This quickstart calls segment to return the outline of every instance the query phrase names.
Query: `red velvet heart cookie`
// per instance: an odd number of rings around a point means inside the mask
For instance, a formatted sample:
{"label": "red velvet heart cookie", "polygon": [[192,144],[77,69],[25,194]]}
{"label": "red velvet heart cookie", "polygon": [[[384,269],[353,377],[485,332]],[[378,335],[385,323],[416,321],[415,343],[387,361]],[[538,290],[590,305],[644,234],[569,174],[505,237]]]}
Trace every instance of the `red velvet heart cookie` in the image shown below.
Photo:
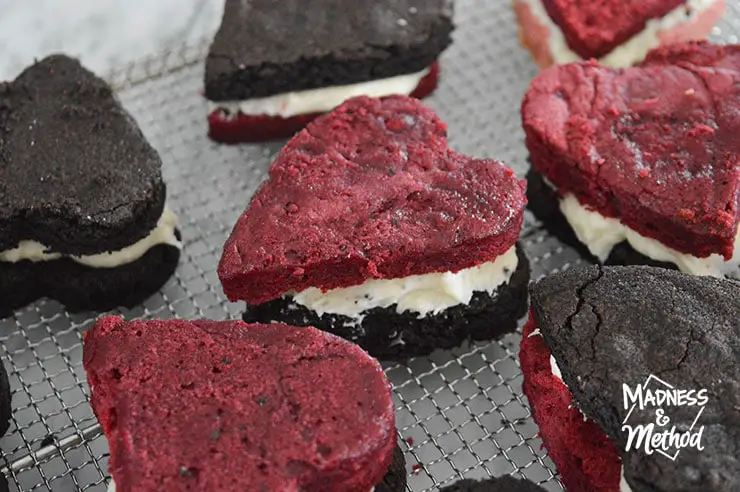
{"label": "red velvet heart cookie", "polygon": [[594,58],[609,66],[620,67],[630,66],[643,60],[649,50],[668,44],[705,38],[725,12],[725,0],[515,0],[514,6],[520,28],[520,36],[524,45],[531,51],[536,62],[543,68],[552,65]]}
{"label": "red velvet heart cookie", "polygon": [[403,456],[398,447],[389,383],[377,361],[351,343],[313,328],[297,328],[279,324],[253,325],[237,322],[163,320],[126,322],[115,316],[101,319],[85,336],[84,365],[91,386],[91,403],[107,437],[111,452],[109,466],[119,492],[178,491],[268,491],[366,492],[375,487],[376,492],[400,492],[406,488]]}
{"label": "red velvet heart cookie", "polygon": [[259,189],[226,244],[218,272],[228,298],[248,302],[247,320],[257,322],[279,321],[328,329],[358,343],[377,356],[424,353],[437,348],[454,346],[467,337],[489,337],[502,327],[513,328],[525,305],[528,270],[526,259],[515,249],[525,207],[524,184],[500,162],[464,156],[447,148],[446,125],[427,107],[411,97],[393,97],[382,100],[358,97],[316,121],[293,138],[270,167],[269,180]]}
{"label": "red velvet heart cookie", "polygon": [[[740,190],[740,46],[716,46],[700,43],[662,48],[651,53],[643,65],[623,70],[608,69],[593,63],[570,64],[545,71],[533,81],[521,108],[533,174],[529,195],[535,212],[558,230],[567,223],[595,257],[606,262],[617,245],[624,243],[653,261],[669,263],[691,273],[720,276],[737,274],[740,254],[735,254]],[[562,214],[567,222],[554,216]]]}

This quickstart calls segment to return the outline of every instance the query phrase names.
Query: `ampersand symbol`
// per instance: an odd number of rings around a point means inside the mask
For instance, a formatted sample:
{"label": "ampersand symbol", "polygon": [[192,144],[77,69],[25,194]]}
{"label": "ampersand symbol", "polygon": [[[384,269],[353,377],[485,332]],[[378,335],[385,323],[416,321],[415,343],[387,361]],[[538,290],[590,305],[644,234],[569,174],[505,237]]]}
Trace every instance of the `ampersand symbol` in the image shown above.
{"label": "ampersand symbol", "polygon": [[656,409],[656,424],[661,427],[663,427],[669,424],[671,420],[670,417],[664,415],[664,410],[660,409]]}

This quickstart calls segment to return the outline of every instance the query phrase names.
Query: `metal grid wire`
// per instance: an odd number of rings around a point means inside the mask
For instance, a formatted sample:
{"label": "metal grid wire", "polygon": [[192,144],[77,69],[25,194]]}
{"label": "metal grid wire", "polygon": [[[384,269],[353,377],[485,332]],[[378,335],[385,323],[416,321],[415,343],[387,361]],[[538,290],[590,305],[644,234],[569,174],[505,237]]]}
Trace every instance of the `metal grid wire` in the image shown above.
{"label": "metal grid wire", "polygon": [[[109,76],[112,84],[120,90],[120,97],[163,157],[170,207],[179,215],[185,242],[180,267],[165,287],[141,306],[117,312],[128,318],[238,318],[243,306],[225,301],[215,270],[225,239],[283,143],[232,147],[215,145],[206,138],[206,104],[201,96],[203,60],[207,42],[136,63]],[[406,452],[410,491],[432,491],[461,477],[482,478],[514,473],[542,484],[547,490],[562,490],[537,434],[537,429],[521,391],[522,378],[517,357],[520,334],[514,334],[494,342],[471,345],[386,367],[386,372],[393,383],[400,439]],[[1,356],[10,374],[14,412],[12,428],[0,442],[2,471],[8,476],[12,491],[104,491],[107,484],[107,445],[89,405],[89,392],[82,364],[82,333],[95,321],[95,313],[69,314],[56,302],[42,300],[0,321]],[[443,55],[443,79],[438,91],[428,101],[449,125],[451,147],[471,155],[502,159],[523,176],[527,166],[518,110],[522,95],[536,71],[526,52],[520,47],[509,2],[502,0],[458,0],[454,45]],[[533,279],[581,261],[577,255],[546,234],[530,216],[526,217],[522,241],[533,265]],[[713,35],[726,42],[737,42],[740,31],[740,0],[731,0],[726,20]]]}

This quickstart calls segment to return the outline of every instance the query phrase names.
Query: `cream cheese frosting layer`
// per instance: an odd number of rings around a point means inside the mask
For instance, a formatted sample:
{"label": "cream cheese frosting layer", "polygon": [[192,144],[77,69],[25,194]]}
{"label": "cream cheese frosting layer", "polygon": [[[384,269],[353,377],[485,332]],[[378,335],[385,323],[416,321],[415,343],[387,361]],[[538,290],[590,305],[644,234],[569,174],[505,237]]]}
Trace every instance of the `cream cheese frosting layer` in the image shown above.
{"label": "cream cheese frosting layer", "polygon": [[0,251],[0,262],[16,263],[25,260],[36,262],[51,261],[66,258],[88,267],[95,268],[113,268],[133,262],[144,256],[149,250],[158,245],[165,244],[181,249],[182,245],[175,232],[177,227],[177,217],[172,211],[165,207],[156,227],[145,237],[135,243],[120,250],[91,255],[78,256],[49,252],[49,248],[33,240],[22,240],[17,247],[9,250]]}
{"label": "cream cheese frosting layer", "polygon": [[672,249],[655,239],[646,237],[625,225],[617,219],[606,217],[580,203],[575,195],[568,193],[559,198],[559,208],[571,226],[579,240],[588,248],[590,252],[602,262],[606,260],[615,246],[626,240],[635,251],[656,261],[672,263],[684,272],[702,276],[727,277],[740,278],[740,230],[735,240],[733,257],[729,260],[718,254],[713,254],[705,258],[701,258]]}
{"label": "cream cheese frosting layer", "polygon": [[420,72],[371,81],[348,85],[326,87],[315,89],[280,94],[264,98],[258,98],[240,101],[209,102],[209,111],[224,110],[228,113],[226,117],[236,118],[239,114],[250,116],[265,116],[288,118],[299,115],[328,112],[341,104],[346,100],[356,96],[383,97],[393,95],[410,95],[417,87],[423,78],[430,73],[430,69],[426,69]]}
{"label": "cream cheese frosting layer", "polygon": [[[650,50],[661,46],[660,33],[694,21],[704,12],[716,4],[716,0],[689,0],[661,18],[649,20],[643,30],[598,60],[603,65],[617,68],[631,66],[642,61]],[[560,64],[581,61],[581,57],[568,46],[565,36],[560,28],[549,16],[544,5],[541,0],[519,0],[527,4],[533,14],[542,25],[546,26],[550,34],[549,39],[550,52],[555,63]]]}
{"label": "cream cheese frosting layer", "polygon": [[298,293],[285,294],[295,302],[315,312],[320,316],[324,314],[334,314],[354,318],[361,318],[365,312],[374,308],[385,308],[395,305],[398,314],[408,311],[416,313],[422,318],[430,314],[437,314],[455,305],[469,303],[474,293],[484,291],[492,294],[500,285],[509,282],[518,265],[516,247],[512,246],[509,250],[492,261],[456,272],[432,273],[393,279],[369,279],[362,284],[350,287],[334,289],[324,292],[317,288],[310,288]]}

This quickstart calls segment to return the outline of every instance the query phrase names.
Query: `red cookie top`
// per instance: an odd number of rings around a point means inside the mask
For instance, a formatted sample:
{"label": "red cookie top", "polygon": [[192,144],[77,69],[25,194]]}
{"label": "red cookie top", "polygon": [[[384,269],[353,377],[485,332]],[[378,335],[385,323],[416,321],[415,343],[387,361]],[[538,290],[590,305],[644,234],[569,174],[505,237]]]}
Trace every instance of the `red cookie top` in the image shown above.
{"label": "red cookie top", "polygon": [[562,31],[570,48],[583,59],[601,58],[643,30],[649,20],[662,17],[686,2],[686,0],[542,0],[549,15]]}
{"label": "red cookie top", "polygon": [[432,110],[414,98],[392,97],[382,100],[361,97],[350,100],[326,116],[317,119],[290,141],[271,166],[268,181],[259,189],[226,244],[218,271],[226,294],[232,300],[245,300],[253,305],[272,300],[289,291],[316,287],[327,289],[357,285],[370,278],[394,278],[440,271],[456,271],[489,261],[508,250],[518,238],[523,217],[525,183],[518,181],[513,172],[498,161],[475,159],[454,152],[447,147],[446,126]]}
{"label": "red cookie top", "polygon": [[580,202],[606,216],[619,218],[625,225],[678,251],[703,258],[715,252],[731,259],[737,230],[740,171],[740,46],[721,47],[703,43],[692,43],[654,50],[642,66],[620,70],[610,69],[586,62],[554,67],[540,74],[533,82],[522,104],[523,122],[533,167],[561,191],[574,193]]}
{"label": "red cookie top", "polygon": [[110,468],[119,491],[203,490],[218,491],[368,491],[386,475],[396,443],[393,405],[388,383],[378,363],[355,345],[313,328],[206,321],[137,321],[128,323],[116,317],[103,317],[85,336],[84,363],[92,393],[92,405],[111,446]]}

